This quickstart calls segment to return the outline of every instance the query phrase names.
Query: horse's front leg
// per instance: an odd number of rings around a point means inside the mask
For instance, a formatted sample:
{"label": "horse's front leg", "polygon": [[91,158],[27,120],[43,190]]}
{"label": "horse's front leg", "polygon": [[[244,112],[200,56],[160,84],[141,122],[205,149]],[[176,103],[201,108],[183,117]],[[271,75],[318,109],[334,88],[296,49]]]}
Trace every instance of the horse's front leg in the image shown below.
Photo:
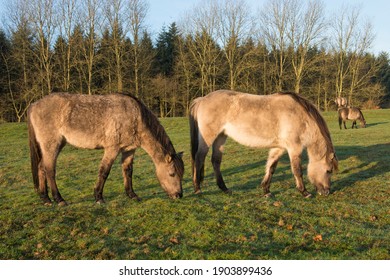
{"label": "horse's front leg", "polygon": [[104,203],[103,194],[103,190],[105,182],[109,175],[112,166],[115,160],[118,153],[118,151],[109,149],[105,149],[104,155],[99,168],[98,179],[94,189],[95,201],[100,204],[100,203]]}
{"label": "horse's front leg", "polygon": [[122,155],[122,173],[124,180],[124,185],[126,194],[132,199],[138,200],[139,201],[140,199],[136,194],[133,189],[132,179],[133,169],[133,163],[135,150],[130,150],[132,151],[123,152]]}
{"label": "horse's front leg", "polygon": [[264,195],[265,197],[269,197],[271,196],[270,189],[270,185],[272,178],[272,176],[276,168],[278,162],[280,158],[283,154],[284,153],[284,149],[276,148],[274,148],[269,151],[269,154],[266,166],[266,172],[264,177],[261,183],[261,187],[263,188]]}
{"label": "horse's front leg", "polygon": [[211,161],[213,166],[214,171],[218,187],[224,192],[227,193],[231,193],[231,191],[227,188],[221,173],[220,168],[222,160],[223,149],[223,145],[225,144],[227,137],[226,135],[222,134],[217,137],[218,138],[214,141],[213,145]]}
{"label": "horse's front leg", "polygon": [[292,172],[294,176],[296,182],[296,186],[297,188],[305,198],[311,197],[311,195],[306,189],[304,185],[303,178],[303,174],[301,164],[301,155],[299,154],[290,154],[289,152],[291,166]]}

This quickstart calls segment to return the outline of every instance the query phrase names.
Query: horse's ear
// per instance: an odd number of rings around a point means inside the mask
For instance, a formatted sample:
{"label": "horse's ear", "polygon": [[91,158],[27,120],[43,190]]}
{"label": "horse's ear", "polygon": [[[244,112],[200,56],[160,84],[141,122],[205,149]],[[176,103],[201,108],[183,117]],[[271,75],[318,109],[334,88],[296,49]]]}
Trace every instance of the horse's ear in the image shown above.
{"label": "horse's ear", "polygon": [[337,157],[335,153],[331,153],[330,156],[331,162],[332,160],[333,170],[336,172],[338,172],[338,161]]}
{"label": "horse's ear", "polygon": [[173,160],[171,155],[167,154],[165,157],[166,164],[167,163],[171,163],[172,161]]}

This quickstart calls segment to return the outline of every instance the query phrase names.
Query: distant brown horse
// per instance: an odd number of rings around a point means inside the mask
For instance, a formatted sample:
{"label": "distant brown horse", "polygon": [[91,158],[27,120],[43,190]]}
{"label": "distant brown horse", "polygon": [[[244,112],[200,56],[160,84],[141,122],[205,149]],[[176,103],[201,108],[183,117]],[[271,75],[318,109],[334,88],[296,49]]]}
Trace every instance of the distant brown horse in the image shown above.
{"label": "distant brown horse", "polygon": [[365,128],[366,124],[366,120],[364,118],[363,114],[359,108],[351,107],[347,108],[339,108],[338,110],[339,126],[341,130],[342,128],[342,122],[343,124],[345,129],[347,129],[346,125],[346,121],[348,120],[352,120],[353,121],[351,129],[352,128],[357,128],[356,121],[357,120],[359,120],[360,124],[361,127]]}
{"label": "distant brown horse", "polygon": [[347,105],[347,99],[344,97],[337,97],[335,100],[336,105],[337,103],[338,108],[346,107]]}
{"label": "distant brown horse", "polygon": [[266,173],[261,185],[266,196],[270,196],[270,186],[272,175],[282,154],[287,150],[298,190],[306,197],[312,196],[306,190],[302,177],[301,156],[303,149],[307,148],[309,158],[308,171],[308,176],[310,180],[316,187],[319,194],[326,195],[330,194],[330,180],[332,172],[337,169],[338,163],[327,125],[317,109],[305,99],[294,93],[278,93],[271,95],[256,95],[224,90],[220,90],[194,100],[191,105],[190,116],[190,122],[192,158],[192,173],[195,193],[200,192],[200,185],[204,176],[204,161],[210,146],[212,146],[212,155],[211,159],[218,186],[223,192],[230,192],[225,185],[220,169],[223,146],[228,136],[240,143],[247,146],[261,148],[271,148],[266,166]]}
{"label": "distant brown horse", "polygon": [[51,94],[31,105],[28,114],[28,125],[32,172],[35,188],[45,204],[51,204],[47,189],[47,182],[51,189],[53,199],[60,205],[67,205],[58,190],[55,178],[57,156],[66,143],[82,148],[91,149],[104,149],[104,155],[100,165],[97,182],[94,191],[96,202],[103,203],[103,187],[118,153],[122,153],[122,171],[124,179],[125,191],[130,198],[138,199],[138,196],[134,193],[132,183],[133,159],[136,148],[141,147],[150,155],[155,165],[157,177],[162,187],[170,197],[177,198],[182,197],[182,180],[184,169],[181,154],[177,154],[166,132],[152,112],[141,102],[137,98],[119,94],[103,95]]}

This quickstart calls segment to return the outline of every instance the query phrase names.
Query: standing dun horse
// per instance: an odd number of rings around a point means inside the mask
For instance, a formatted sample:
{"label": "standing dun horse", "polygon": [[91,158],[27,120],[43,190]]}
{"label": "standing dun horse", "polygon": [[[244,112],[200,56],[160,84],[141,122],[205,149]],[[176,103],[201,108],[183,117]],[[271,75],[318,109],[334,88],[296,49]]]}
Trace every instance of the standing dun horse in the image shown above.
{"label": "standing dun horse", "polygon": [[94,190],[95,199],[97,203],[103,203],[103,188],[112,166],[118,154],[122,154],[122,169],[126,194],[131,198],[139,199],[132,187],[133,159],[136,148],[141,147],[147,152],[154,162],[157,177],[162,187],[170,198],[182,198],[182,180],[184,169],[181,153],[176,153],[174,148],[164,129],[152,112],[141,102],[137,98],[120,94],[106,95],[81,95],[65,94],[52,94],[43,98],[32,105],[28,113],[28,128],[32,170],[34,186],[45,204],[52,204],[48,194],[47,183],[50,187],[53,199],[60,205],[67,205],[57,187],[55,176],[56,172],[56,161],[59,153],[66,143],[80,148],[93,149],[104,149],[104,155],[99,167],[98,178]]}
{"label": "standing dun horse", "polygon": [[334,100],[338,108],[346,107],[347,105],[347,99],[344,97],[338,97]]}
{"label": "standing dun horse", "polygon": [[220,170],[223,147],[228,136],[232,138],[239,143],[247,146],[261,148],[270,148],[265,175],[261,183],[265,196],[271,196],[270,189],[271,179],[280,158],[286,149],[290,158],[291,167],[296,183],[297,188],[305,198],[312,196],[306,189],[302,178],[301,155],[304,148],[307,148],[309,160],[308,167],[308,176],[320,195],[328,195],[330,191],[332,171],[337,170],[338,163],[327,125],[317,109],[305,99],[294,93],[278,93],[271,95],[254,95],[224,90],[220,90],[194,100],[190,109],[190,123],[192,167],[192,173],[195,193],[199,193],[201,183],[204,177],[204,162],[210,146],[212,146],[212,155],[211,159],[216,178],[217,184],[222,191],[229,193],[230,191],[226,186]]}
{"label": "standing dun horse", "polygon": [[353,107],[348,107],[346,108],[339,108],[338,111],[339,126],[341,130],[342,128],[342,122],[343,124],[345,129],[347,129],[346,125],[346,121],[348,120],[352,120],[353,121],[351,129],[352,128],[357,128],[356,120],[359,120],[360,124],[361,127],[365,128],[366,126],[366,121],[360,109]]}

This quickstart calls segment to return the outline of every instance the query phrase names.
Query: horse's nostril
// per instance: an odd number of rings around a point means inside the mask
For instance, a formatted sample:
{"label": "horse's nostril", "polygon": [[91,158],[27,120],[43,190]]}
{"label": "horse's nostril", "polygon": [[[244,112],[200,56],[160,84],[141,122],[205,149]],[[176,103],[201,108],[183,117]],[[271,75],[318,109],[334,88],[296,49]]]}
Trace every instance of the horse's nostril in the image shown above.
{"label": "horse's nostril", "polygon": [[170,196],[173,200],[174,199],[182,198],[183,194],[181,193],[175,193],[177,194],[173,194]]}
{"label": "horse's nostril", "polygon": [[327,196],[328,196],[330,192],[329,189],[324,189],[321,193],[322,195]]}

